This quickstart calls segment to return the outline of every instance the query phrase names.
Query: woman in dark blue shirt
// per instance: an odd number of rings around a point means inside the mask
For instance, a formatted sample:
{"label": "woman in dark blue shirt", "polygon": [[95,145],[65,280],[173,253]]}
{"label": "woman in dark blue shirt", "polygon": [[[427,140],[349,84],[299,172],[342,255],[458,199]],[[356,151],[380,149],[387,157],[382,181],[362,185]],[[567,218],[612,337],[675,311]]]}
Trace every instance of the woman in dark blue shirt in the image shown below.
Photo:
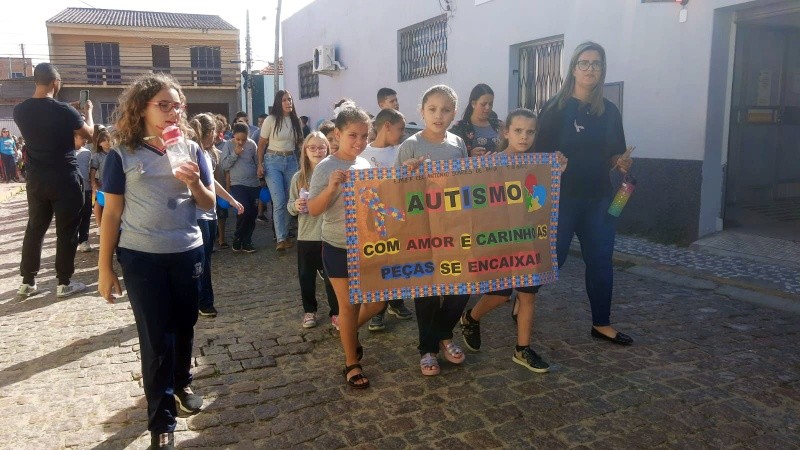
{"label": "woman in dark blue shirt", "polygon": [[615,168],[626,174],[632,163],[630,157],[624,155],[626,147],[621,115],[617,107],[602,96],[606,70],[605,52],[601,45],[591,42],[585,42],[577,47],[571,59],[569,69],[561,89],[542,109],[535,145],[536,152],[561,151],[569,160],[569,167],[562,175],[557,246],[559,267],[565,263],[573,236],[578,235],[586,268],[585,281],[591,306],[593,323],[590,336],[623,345],[632,345],[632,338],[615,330],[610,324],[610,311],[613,283],[613,268],[612,259],[615,236],[615,218],[607,213],[613,194],[609,171]]}

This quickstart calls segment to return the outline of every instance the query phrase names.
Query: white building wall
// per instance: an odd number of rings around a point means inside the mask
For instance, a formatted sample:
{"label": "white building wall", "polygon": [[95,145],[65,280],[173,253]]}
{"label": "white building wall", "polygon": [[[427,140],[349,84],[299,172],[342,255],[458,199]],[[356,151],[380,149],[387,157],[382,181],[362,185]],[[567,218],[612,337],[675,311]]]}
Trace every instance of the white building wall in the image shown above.
{"label": "white building wall", "polygon": [[624,81],[624,124],[628,140],[637,146],[637,157],[702,160],[713,11],[717,7],[747,2],[743,0],[693,0],[688,5],[688,22],[679,23],[680,5],[673,3],[643,3],[632,0],[491,0],[476,6],[474,1],[456,0],[449,21],[447,73],[401,83],[397,81],[397,30],[442,14],[439,1],[411,0],[400,2],[378,2],[366,0],[317,0],[283,22],[284,50],[287,72],[287,88],[294,93],[298,92],[297,65],[311,60],[315,45],[335,44],[339,61],[348,68],[331,77],[320,76],[320,97],[302,100],[296,98],[298,112],[312,117],[313,121],[330,116],[332,103],[346,95],[371,112],[377,111],[375,94],[381,86],[391,87],[398,91],[402,112],[412,121],[420,121],[417,109],[422,92],[432,84],[445,83],[454,88],[461,99],[466,100],[472,87],[481,81],[489,84],[496,93],[495,109],[502,118],[509,109],[509,47],[515,44],[564,34],[564,67],[575,46],[584,40],[593,40],[606,47],[608,62],[607,82]]}

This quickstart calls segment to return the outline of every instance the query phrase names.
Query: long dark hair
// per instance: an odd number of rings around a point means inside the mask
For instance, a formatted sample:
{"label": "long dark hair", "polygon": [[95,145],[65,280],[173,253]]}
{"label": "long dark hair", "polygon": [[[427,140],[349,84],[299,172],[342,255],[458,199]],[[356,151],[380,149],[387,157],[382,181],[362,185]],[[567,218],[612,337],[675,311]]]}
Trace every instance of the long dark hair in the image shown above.
{"label": "long dark hair", "polygon": [[489,85],[482,83],[478,83],[472,90],[469,97],[464,113],[462,117],[462,121],[471,121],[471,116],[474,110],[472,104],[473,101],[477,101],[481,96],[486,95],[490,95],[494,96],[494,92]]}
{"label": "long dark hair", "polygon": [[[276,123],[272,133],[275,134],[282,128],[284,114],[282,104],[283,95],[291,95],[287,90],[279,90],[275,95],[274,100],[270,114],[275,117]],[[293,107],[291,112],[289,115],[291,121],[295,139],[296,142],[303,137],[302,128],[293,102]]]}
{"label": "long dark hair", "polygon": [[556,100],[558,110],[562,110],[566,106],[567,102],[573,95],[576,81],[573,73],[577,65],[580,55],[584,52],[593,50],[598,52],[601,58],[602,64],[601,73],[597,84],[590,93],[588,104],[591,113],[598,116],[602,115],[604,111],[604,104],[603,89],[605,81],[606,71],[606,54],[604,48],[598,43],[588,41],[582,43],[577,46],[571,58],[569,66],[563,83],[560,90],[554,97]]}

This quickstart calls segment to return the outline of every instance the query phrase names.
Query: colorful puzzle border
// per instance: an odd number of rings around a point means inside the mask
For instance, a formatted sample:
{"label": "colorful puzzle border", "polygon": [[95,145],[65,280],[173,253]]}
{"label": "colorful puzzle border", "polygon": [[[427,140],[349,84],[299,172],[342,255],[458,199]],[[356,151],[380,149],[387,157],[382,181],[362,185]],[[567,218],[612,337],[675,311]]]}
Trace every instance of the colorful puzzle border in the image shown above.
{"label": "colorful puzzle border", "polygon": [[[558,281],[557,235],[560,187],[560,166],[554,153],[502,154],[454,160],[426,161],[418,169],[411,171],[406,167],[380,168],[349,171],[347,181],[343,184],[344,196],[349,298],[351,303],[365,303],[383,301],[399,298],[408,298],[449,295],[477,294],[521,286],[540,285]],[[545,164],[551,166],[551,205],[549,229],[550,250],[552,265],[552,271],[535,274],[509,276],[487,281],[439,284],[369,291],[362,291],[360,287],[359,247],[357,237],[355,181],[362,181],[399,179],[422,175],[499,167],[517,164]]]}

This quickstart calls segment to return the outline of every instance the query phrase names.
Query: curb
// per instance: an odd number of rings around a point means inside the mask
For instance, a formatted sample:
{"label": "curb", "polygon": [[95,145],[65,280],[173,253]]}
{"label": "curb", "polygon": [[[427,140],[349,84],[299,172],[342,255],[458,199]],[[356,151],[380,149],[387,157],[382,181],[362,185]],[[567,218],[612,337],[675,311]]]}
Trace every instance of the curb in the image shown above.
{"label": "curb", "polygon": [[[662,264],[649,258],[615,251],[612,258],[615,266],[621,266],[624,271],[640,276],[653,279],[677,286],[701,290],[708,290],[731,299],[742,301],[778,310],[800,314],[800,296],[761,285],[744,281],[719,277],[703,271]],[[570,255],[580,257],[580,247],[574,241],[570,250]]]}

